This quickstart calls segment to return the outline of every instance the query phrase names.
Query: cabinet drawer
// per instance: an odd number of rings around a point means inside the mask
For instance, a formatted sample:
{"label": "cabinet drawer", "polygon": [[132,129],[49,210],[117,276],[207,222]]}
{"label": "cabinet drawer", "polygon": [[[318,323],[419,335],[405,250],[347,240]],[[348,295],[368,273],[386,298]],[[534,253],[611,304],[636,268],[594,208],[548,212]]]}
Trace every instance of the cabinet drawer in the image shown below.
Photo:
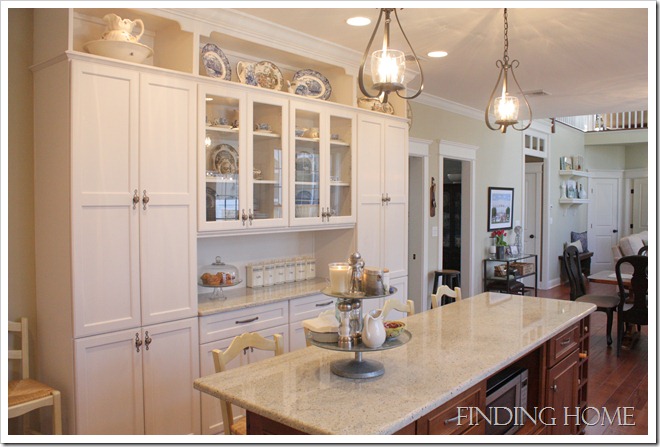
{"label": "cabinet drawer", "polygon": [[[469,411],[470,408],[479,408],[483,411],[485,407],[485,382],[478,385],[454,398],[418,421],[418,434],[439,435],[445,435],[460,434],[472,428],[479,422],[476,417],[475,411]],[[460,421],[459,418],[459,407],[470,407],[468,408],[462,408]],[[474,417],[470,421],[470,413]]]}
{"label": "cabinet drawer", "polygon": [[293,323],[307,319],[316,318],[322,311],[329,310],[334,310],[336,299],[321,294],[310,296],[296,299],[289,301],[289,321]]}
{"label": "cabinet drawer", "polygon": [[548,365],[552,366],[564,357],[570,352],[578,347],[579,341],[579,324],[575,324],[568,329],[553,338],[549,342],[549,350]]}
{"label": "cabinet drawer", "polygon": [[288,301],[275,303],[205,316],[200,318],[200,343],[206,343],[231,337],[234,337],[246,332],[253,332],[276,326],[288,324]]}

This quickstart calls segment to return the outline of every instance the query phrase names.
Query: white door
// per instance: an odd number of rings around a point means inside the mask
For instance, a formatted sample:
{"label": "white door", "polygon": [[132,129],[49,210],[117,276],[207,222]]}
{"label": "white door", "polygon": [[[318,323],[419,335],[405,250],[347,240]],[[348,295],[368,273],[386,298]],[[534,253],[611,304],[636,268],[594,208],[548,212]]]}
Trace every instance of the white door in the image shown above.
{"label": "white door", "polygon": [[611,248],[618,243],[619,219],[618,205],[619,201],[619,178],[593,178],[590,180],[591,192],[589,211],[589,250],[594,253],[591,263],[591,274],[604,270],[613,270],[613,260]]}
{"label": "white door", "polygon": [[[541,225],[543,204],[542,201],[542,187],[543,163],[525,163],[525,198],[524,225],[522,234],[523,239],[523,251],[527,254],[540,254],[541,236]],[[512,243],[515,239],[515,234],[513,234]]]}
{"label": "white door", "polygon": [[424,306],[427,301],[423,286],[428,276],[423,263],[424,253],[424,225],[423,221],[427,218],[428,200],[425,200],[424,187],[424,163],[424,157],[409,157],[409,184],[408,245],[409,249],[408,260],[408,274],[409,280],[408,298],[414,301],[418,312],[426,310]]}
{"label": "white door", "polygon": [[[144,201],[138,205],[140,216],[140,258],[142,326],[193,316],[197,315],[197,289],[195,283],[197,259],[196,254],[195,208],[196,180],[195,149],[196,85],[189,81],[163,76],[142,74],[140,94],[140,182],[139,193]],[[148,203],[144,203],[145,197],[149,197]]]}
{"label": "white door", "polygon": [[140,326],[139,248],[137,243],[139,231],[139,208],[133,202],[134,193],[138,193],[138,124],[139,72],[75,61],[72,64],[72,80],[71,116],[72,125],[71,188],[72,192],[71,217],[74,311],[74,336],[79,337]]}
{"label": "white door", "polygon": [[75,340],[76,416],[76,434],[90,435],[94,434],[105,435],[133,435],[144,434],[144,423],[142,357],[144,346],[136,347],[136,340],[142,340],[142,331],[138,328],[106,334],[82,338]]}
{"label": "white door", "polygon": [[200,434],[200,392],[192,388],[192,382],[199,377],[199,357],[198,320],[197,317],[144,327],[142,339],[145,343],[142,351],[144,391],[145,433],[150,435],[187,434]]}
{"label": "white door", "polygon": [[632,225],[633,223],[632,233],[639,233],[643,231],[648,231],[648,201],[649,197],[648,182],[648,178],[639,178],[634,180],[633,187],[634,191],[633,200],[633,214]]}

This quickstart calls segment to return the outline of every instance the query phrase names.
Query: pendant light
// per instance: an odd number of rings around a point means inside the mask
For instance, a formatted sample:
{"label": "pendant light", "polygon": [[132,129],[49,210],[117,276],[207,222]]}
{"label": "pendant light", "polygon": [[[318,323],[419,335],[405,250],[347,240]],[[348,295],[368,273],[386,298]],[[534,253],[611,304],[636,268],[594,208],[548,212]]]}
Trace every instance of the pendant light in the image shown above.
{"label": "pendant light", "polygon": [[[423,89],[423,73],[417,56],[402,28],[395,8],[381,8],[378,20],[363,56],[359,69],[358,81],[361,92],[368,98],[379,98],[381,103],[387,103],[389,94],[395,92],[402,98],[407,100],[415,98],[420,95]],[[391,19],[389,15],[393,12],[400,30],[411,51],[420,73],[421,81],[419,89],[414,95],[407,97],[401,95],[398,91],[405,88],[403,81],[406,67],[406,56],[402,51],[390,48],[390,27]],[[370,94],[365,87],[364,80],[364,68],[368,54],[384,14],[385,18],[382,49],[373,52],[371,56],[371,73],[373,84],[372,88],[377,90],[377,94]]]}
{"label": "pendant light", "polygon": [[[519,60],[514,60],[509,63],[508,48],[508,20],[507,7],[504,10],[504,52],[503,59],[496,62],[496,66],[500,69],[499,75],[485,111],[485,119],[487,127],[492,130],[500,130],[504,134],[509,125],[515,130],[522,131],[526,129],[531,125],[532,119],[532,111],[522,90],[515,76],[514,69],[519,66]],[[519,102],[518,98],[509,94],[507,76],[509,71],[521,95],[529,112],[529,122],[525,127],[519,128],[514,125],[518,123]],[[502,95],[494,99],[495,94],[500,84],[500,80],[502,80]],[[495,121],[496,127],[492,126],[489,117],[489,112],[495,116]]]}

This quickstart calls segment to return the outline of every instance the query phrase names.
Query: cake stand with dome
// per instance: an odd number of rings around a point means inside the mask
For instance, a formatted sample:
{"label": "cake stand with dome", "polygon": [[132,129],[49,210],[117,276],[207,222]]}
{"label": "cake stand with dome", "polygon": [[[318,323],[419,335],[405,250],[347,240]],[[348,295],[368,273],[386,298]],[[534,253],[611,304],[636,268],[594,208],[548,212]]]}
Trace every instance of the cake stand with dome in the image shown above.
{"label": "cake stand with dome", "polygon": [[228,298],[224,295],[223,288],[232,287],[241,283],[242,281],[239,276],[238,268],[230,264],[226,264],[222,261],[220,256],[217,256],[214,263],[202,267],[199,272],[199,278],[198,285],[207,288],[212,288],[213,292],[209,298],[211,300],[224,300]]}

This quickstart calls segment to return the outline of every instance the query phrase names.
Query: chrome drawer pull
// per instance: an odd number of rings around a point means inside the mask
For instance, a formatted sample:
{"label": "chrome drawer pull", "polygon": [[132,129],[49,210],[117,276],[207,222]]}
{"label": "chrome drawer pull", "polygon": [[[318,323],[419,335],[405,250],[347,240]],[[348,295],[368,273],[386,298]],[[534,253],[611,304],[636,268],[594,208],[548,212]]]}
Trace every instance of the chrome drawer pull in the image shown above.
{"label": "chrome drawer pull", "polygon": [[318,303],[314,305],[317,307],[323,307],[333,304],[333,301],[330,301],[326,303]]}
{"label": "chrome drawer pull", "polygon": [[448,424],[457,422],[459,418],[459,415],[456,416],[448,419],[447,419],[444,421],[445,425],[449,425]]}
{"label": "chrome drawer pull", "polygon": [[570,344],[571,340],[570,338],[565,340],[560,343],[562,347],[563,346],[568,346],[566,345]]}
{"label": "chrome drawer pull", "polygon": [[251,319],[240,321],[235,321],[235,324],[244,324],[256,321],[260,318],[258,316]]}

